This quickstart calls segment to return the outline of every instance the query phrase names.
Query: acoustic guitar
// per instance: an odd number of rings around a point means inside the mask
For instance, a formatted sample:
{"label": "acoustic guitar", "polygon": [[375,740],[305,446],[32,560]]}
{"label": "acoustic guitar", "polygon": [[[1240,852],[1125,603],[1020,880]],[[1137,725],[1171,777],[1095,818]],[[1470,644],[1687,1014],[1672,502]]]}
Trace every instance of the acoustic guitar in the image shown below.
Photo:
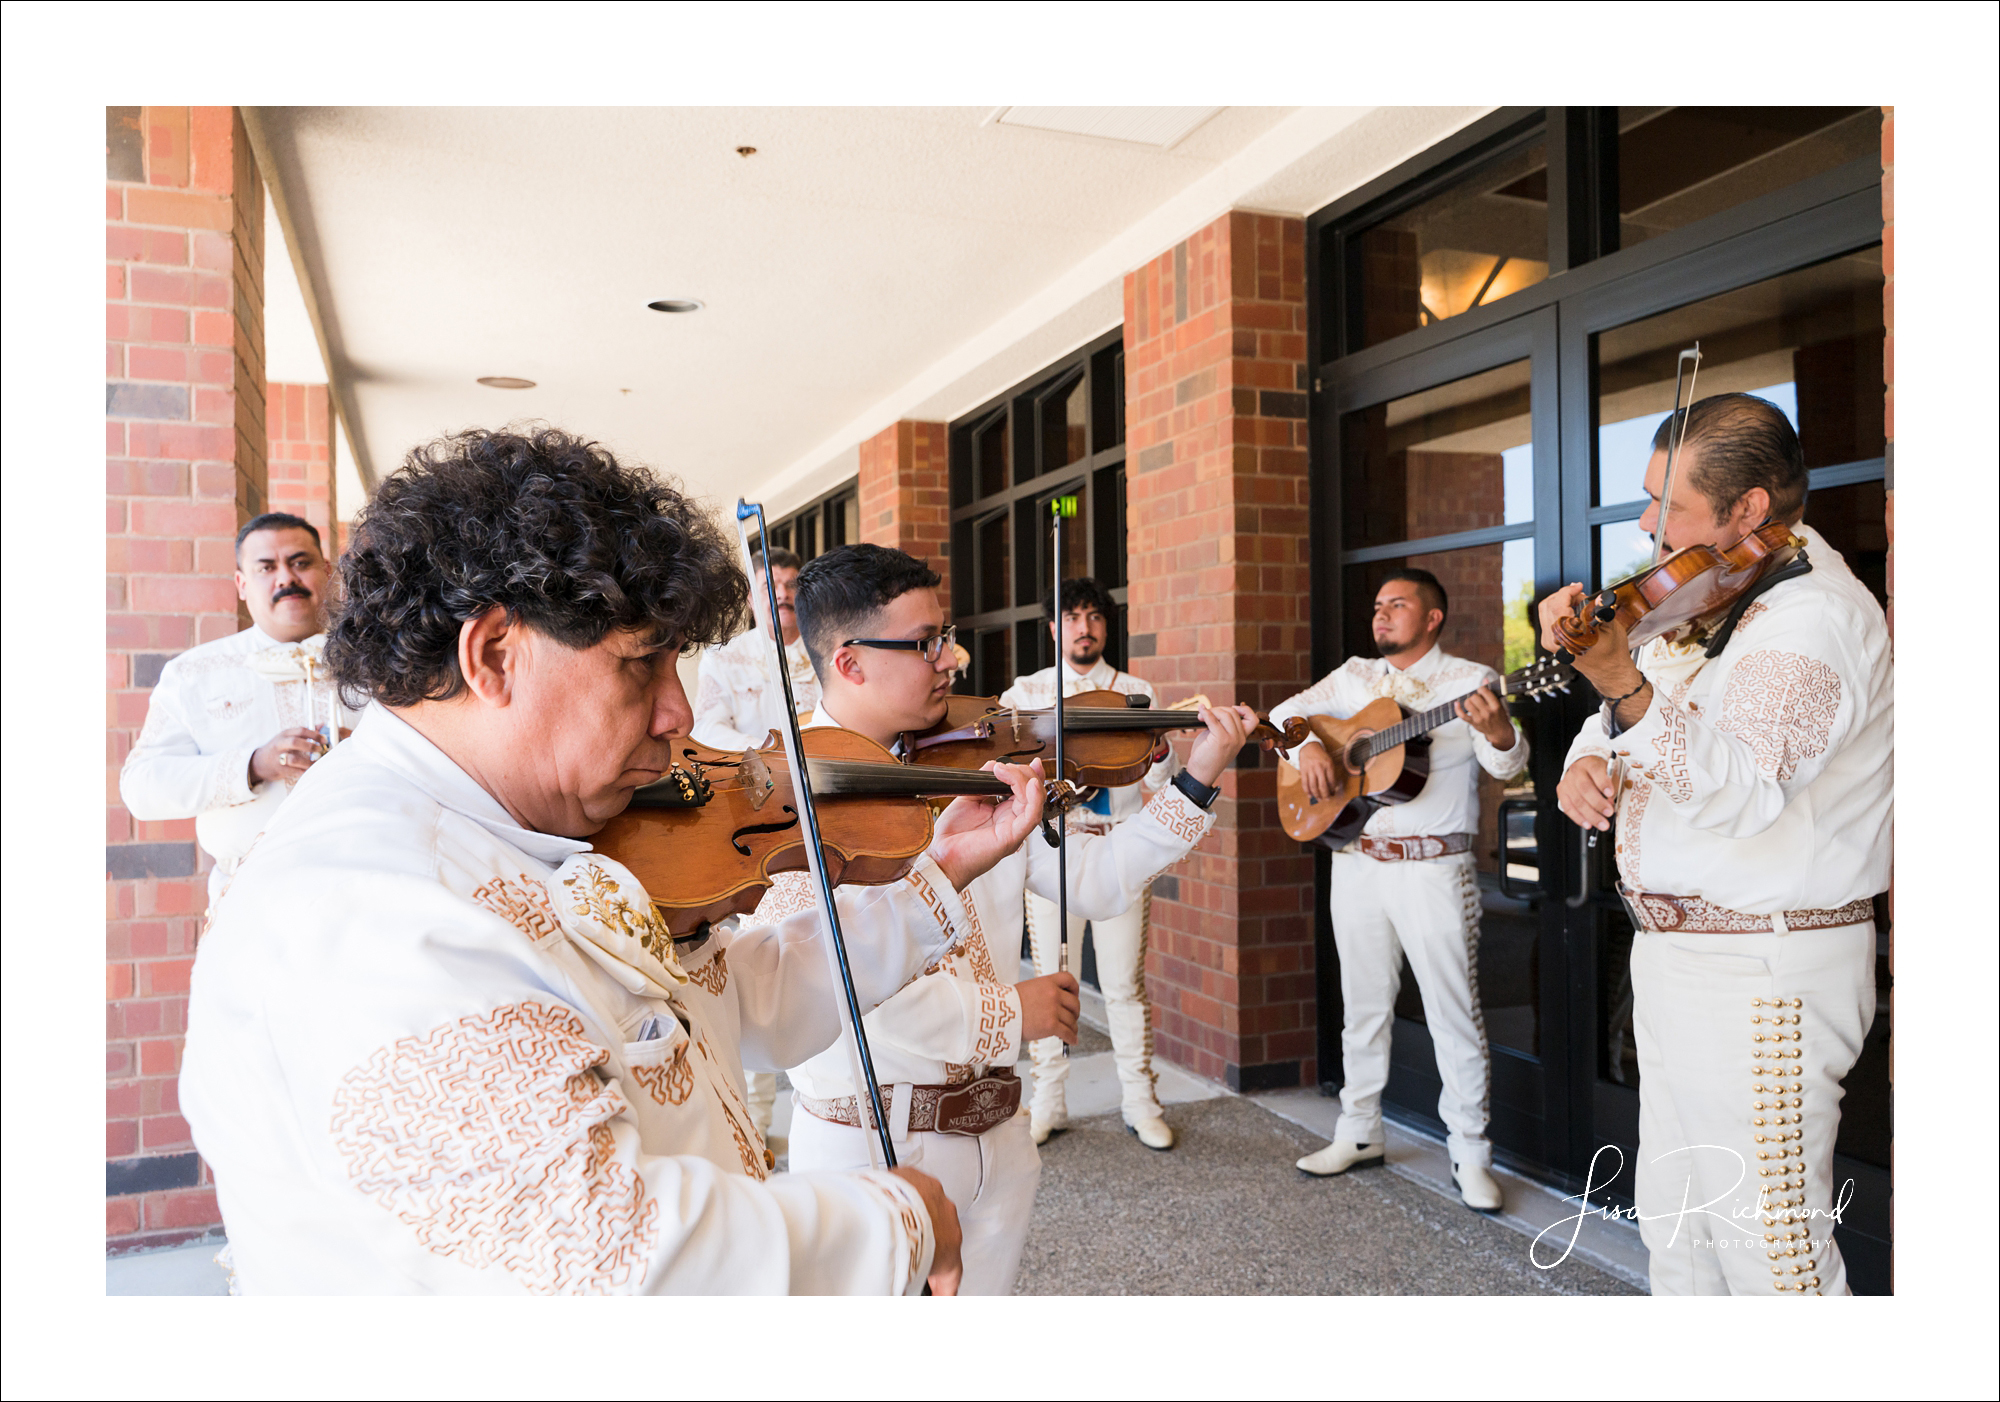
{"label": "acoustic guitar", "polygon": [[[1415,714],[1388,697],[1376,699],[1350,717],[1314,716],[1308,722],[1336,767],[1336,787],[1331,799],[1310,799],[1298,770],[1289,760],[1280,759],[1277,792],[1281,826],[1291,838],[1340,850],[1359,836],[1375,810],[1408,802],[1421,792],[1429,776],[1430,731],[1454,719],[1461,697]],[[1546,657],[1503,678],[1498,688],[1500,696],[1538,698],[1554,691],[1567,691],[1574,670],[1556,657]]]}

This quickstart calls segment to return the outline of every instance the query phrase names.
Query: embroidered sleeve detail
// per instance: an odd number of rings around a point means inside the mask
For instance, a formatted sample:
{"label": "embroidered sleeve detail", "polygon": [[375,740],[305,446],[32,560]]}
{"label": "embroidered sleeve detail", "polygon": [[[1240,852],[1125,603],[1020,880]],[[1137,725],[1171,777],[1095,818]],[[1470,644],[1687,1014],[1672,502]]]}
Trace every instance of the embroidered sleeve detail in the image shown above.
{"label": "embroidered sleeve detail", "polygon": [[1641,857],[1644,815],[1653,790],[1651,784],[1641,777],[1628,773],[1620,807],[1616,816],[1616,862],[1627,883],[1635,888],[1643,888]]}
{"label": "embroidered sleeve detail", "polygon": [[718,1102],[736,1145],[745,1174],[758,1181],[765,1181],[775,1162],[755,1125],[747,1104],[736,1088],[736,1079],[726,1072],[708,1044],[705,1035],[698,1033],[694,1040],[696,1053],[709,1065],[707,1075],[711,1086],[719,1089]]}
{"label": "embroidered sleeve detail", "polygon": [[538,942],[560,933],[560,925],[543,883],[523,873],[517,881],[504,877],[494,877],[473,890],[472,899],[486,909],[511,923],[532,941]]}
{"label": "embroidered sleeve detail", "polygon": [[659,1206],[630,1167],[616,1160],[609,1121],[626,1109],[619,1089],[594,1074],[610,1054],[587,1039],[581,1018],[567,1009],[526,1001],[442,1026],[383,1048],[344,1076],[334,1096],[330,1134],[356,1189],[410,1227],[427,1250],[479,1270],[499,1266],[537,1294],[606,1294],[640,1286],[659,1230]]}
{"label": "embroidered sleeve detail", "polygon": [[1660,732],[1651,742],[1657,757],[1656,763],[1641,766],[1641,772],[1655,783],[1672,803],[1685,803],[1692,800],[1694,792],[1689,763],[1686,715],[1679,706],[1663,697],[1656,699],[1654,708],[1659,716]]}
{"label": "embroidered sleeve detail", "polygon": [[1795,775],[1800,761],[1818,756],[1827,749],[1842,695],[1841,677],[1824,663],[1801,654],[1763,648],[1743,656],[1731,670],[1715,725],[1736,736],[1751,748],[1759,768],[1781,782]]}
{"label": "embroidered sleeve detail", "polygon": [[869,1171],[857,1176],[880,1194],[888,1208],[894,1212],[906,1252],[904,1286],[905,1292],[914,1292],[923,1279],[925,1259],[931,1244],[930,1224],[919,1199],[913,1201],[916,1190],[887,1173]]}
{"label": "embroidered sleeve detail", "polygon": [[1190,801],[1177,790],[1170,787],[1163,790],[1148,802],[1144,811],[1169,832],[1191,845],[1199,842],[1206,832],[1208,814]]}

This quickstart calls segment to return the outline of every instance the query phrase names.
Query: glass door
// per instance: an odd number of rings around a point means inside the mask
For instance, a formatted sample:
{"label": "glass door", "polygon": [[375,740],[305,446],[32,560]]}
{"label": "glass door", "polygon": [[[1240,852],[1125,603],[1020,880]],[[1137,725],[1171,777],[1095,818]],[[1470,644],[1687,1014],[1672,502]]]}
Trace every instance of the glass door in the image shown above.
{"label": "glass door", "polygon": [[[1434,352],[1346,378],[1331,386],[1340,489],[1328,538],[1338,540],[1336,609],[1316,624],[1316,635],[1334,641],[1321,658],[1322,675],[1352,654],[1371,655],[1371,603],[1382,580],[1399,568],[1420,567],[1439,577],[1449,601],[1442,648],[1505,674],[1534,660],[1532,610],[1556,568],[1555,317],[1550,311],[1523,317]],[[1546,754],[1555,734],[1531,702],[1513,708],[1531,746],[1532,766],[1513,782],[1479,775],[1479,823],[1474,842],[1482,914],[1475,972],[1492,1067],[1489,1134],[1500,1153],[1540,1166],[1562,1149],[1563,1093],[1560,1024],[1560,932],[1543,919],[1541,795],[1553,792]],[[1436,1126],[1440,1084],[1418,986],[1405,963],[1395,1014],[1387,1103],[1399,1116]],[[1322,993],[1338,997],[1337,958],[1326,899],[1320,901]],[[1339,1022],[1322,1014],[1321,1066],[1339,1067]],[[1322,897],[1329,866],[1321,859]]]}

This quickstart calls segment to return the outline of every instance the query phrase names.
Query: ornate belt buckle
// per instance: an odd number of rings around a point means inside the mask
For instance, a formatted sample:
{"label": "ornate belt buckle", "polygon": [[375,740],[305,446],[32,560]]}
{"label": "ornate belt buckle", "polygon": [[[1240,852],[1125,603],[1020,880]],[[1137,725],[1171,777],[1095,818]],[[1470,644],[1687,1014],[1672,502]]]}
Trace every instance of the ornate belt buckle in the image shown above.
{"label": "ornate belt buckle", "polygon": [[934,1122],[936,1132],[976,1137],[1013,1116],[1019,1108],[1022,1085],[1017,1077],[986,1077],[942,1093],[937,1101]]}

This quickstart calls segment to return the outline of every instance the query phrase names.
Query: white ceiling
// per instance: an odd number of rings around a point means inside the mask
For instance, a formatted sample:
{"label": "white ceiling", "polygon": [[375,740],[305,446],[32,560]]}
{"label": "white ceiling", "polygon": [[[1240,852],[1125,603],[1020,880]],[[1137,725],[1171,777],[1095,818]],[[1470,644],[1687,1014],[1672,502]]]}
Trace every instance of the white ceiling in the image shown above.
{"label": "white ceiling", "polygon": [[[909,411],[948,418],[1046,360],[1119,321],[1118,277],[1234,203],[1302,213],[1476,116],[1481,109],[1110,109],[1100,126],[1124,140],[1017,125],[987,106],[958,108],[263,108],[254,115],[260,153],[299,254],[354,449],[373,474],[391,472],[412,445],[460,427],[538,418],[590,435],[719,499],[767,486],[796,497],[850,466],[855,442]],[[658,297],[700,298],[706,310],[674,317],[646,309]],[[1014,109],[1055,125],[1093,125],[1078,109]],[[538,387],[517,392],[478,386],[482,375],[530,378]]]}

